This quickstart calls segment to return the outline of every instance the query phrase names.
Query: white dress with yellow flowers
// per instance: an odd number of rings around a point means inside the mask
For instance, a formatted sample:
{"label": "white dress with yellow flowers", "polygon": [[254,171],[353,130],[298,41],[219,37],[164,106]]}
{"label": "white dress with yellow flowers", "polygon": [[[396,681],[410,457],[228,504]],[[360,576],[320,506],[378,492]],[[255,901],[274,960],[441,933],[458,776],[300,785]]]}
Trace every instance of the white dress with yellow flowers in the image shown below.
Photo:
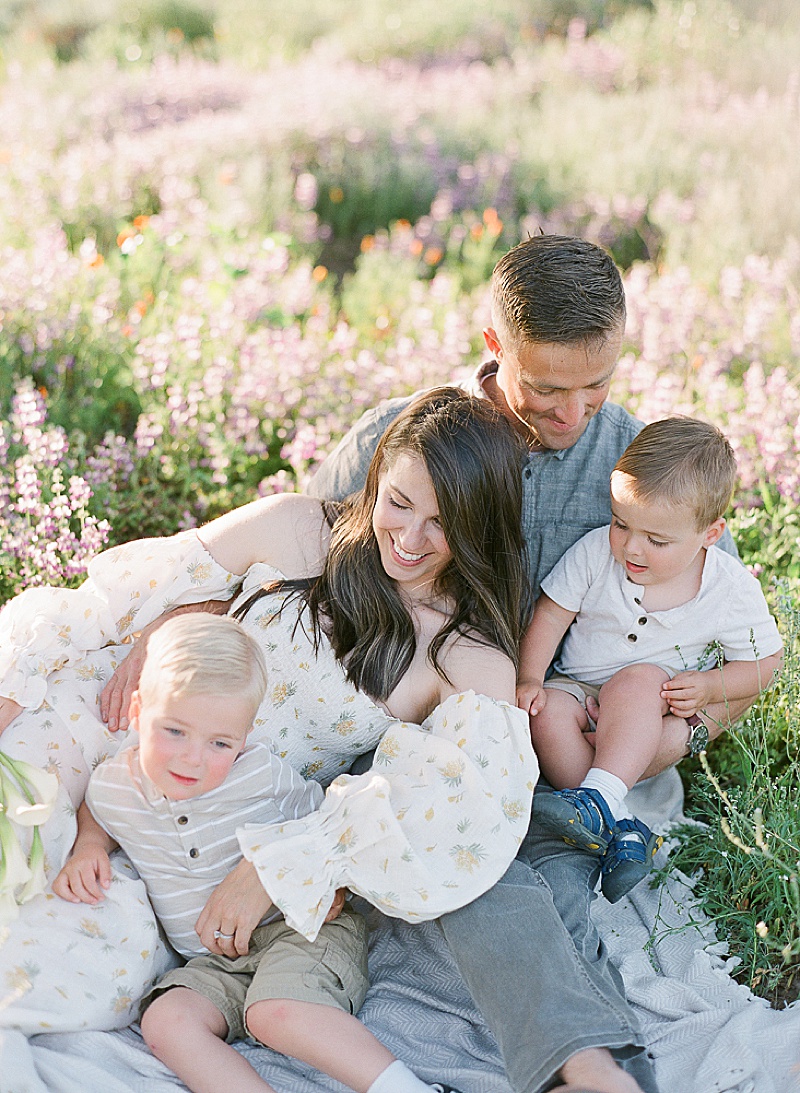
{"label": "white dress with yellow flowers", "polygon": [[[337,887],[350,887],[387,914],[414,922],[437,917],[478,897],[504,873],[525,833],[537,768],[529,741],[526,716],[515,708],[469,692],[449,698],[421,727],[398,722],[347,681],[327,642],[316,652],[292,602],[278,615],[281,597],[272,593],[252,606],[242,622],[264,648],[271,684],[256,717],[255,734],[306,775],[330,786],[321,810],[305,820],[269,829],[246,829],[239,834],[244,853],[253,860],[268,891],[293,927],[313,937]],[[191,531],[168,539],[139,541],[105,552],[92,562],[87,582],[78,590],[33,589],[16,598],[0,614],[0,693],[27,707],[0,738],[4,751],[55,771],[60,781],[60,804],[43,829],[50,878],[65,861],[75,835],[75,814],[93,766],[125,744],[126,734],[109,734],[99,716],[99,694],[137,632],[172,606],[235,595],[241,604],[256,587],[281,575],[264,565],[253,566],[240,589],[238,579],[220,568]],[[173,960],[160,939],[143,887],[122,855],[116,855],[114,878],[106,899],[96,906],[68,904],[49,892],[24,905],[0,946],[0,1025],[27,1033],[122,1027],[135,1017],[137,999]],[[372,772],[357,778],[341,775],[357,755],[380,744]]]}

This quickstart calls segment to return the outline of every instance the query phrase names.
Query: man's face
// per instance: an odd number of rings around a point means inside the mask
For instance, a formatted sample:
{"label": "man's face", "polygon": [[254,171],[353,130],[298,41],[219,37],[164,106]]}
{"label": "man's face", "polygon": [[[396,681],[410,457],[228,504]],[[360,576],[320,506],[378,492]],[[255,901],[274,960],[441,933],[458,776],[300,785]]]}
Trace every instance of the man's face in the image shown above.
{"label": "man's face", "polygon": [[526,342],[515,351],[505,349],[494,329],[489,327],[484,333],[486,344],[500,365],[494,382],[506,405],[498,407],[516,422],[532,447],[558,450],[570,448],[583,434],[589,422],[608,396],[610,383],[621,348],[622,330],[609,334],[603,342],[565,344]]}

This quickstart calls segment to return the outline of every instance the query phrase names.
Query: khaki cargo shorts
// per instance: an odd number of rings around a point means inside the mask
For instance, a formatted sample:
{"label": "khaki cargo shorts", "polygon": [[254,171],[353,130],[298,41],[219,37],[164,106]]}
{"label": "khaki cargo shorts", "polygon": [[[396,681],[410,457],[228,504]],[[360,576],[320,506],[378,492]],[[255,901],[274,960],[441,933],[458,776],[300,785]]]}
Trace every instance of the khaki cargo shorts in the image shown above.
{"label": "khaki cargo shorts", "polygon": [[253,1003],[264,1000],[287,999],[331,1006],[355,1015],[363,1003],[368,987],[366,922],[361,915],[346,907],[337,919],[323,925],[315,941],[310,942],[280,920],[257,928],[252,934],[249,954],[235,958],[207,954],[190,959],[184,967],[171,970],[142,1000],[140,1014],[158,997],[174,987],[186,987],[206,997],[223,1015],[228,1025],[227,1043],[250,1036],[246,1024],[246,1010]]}

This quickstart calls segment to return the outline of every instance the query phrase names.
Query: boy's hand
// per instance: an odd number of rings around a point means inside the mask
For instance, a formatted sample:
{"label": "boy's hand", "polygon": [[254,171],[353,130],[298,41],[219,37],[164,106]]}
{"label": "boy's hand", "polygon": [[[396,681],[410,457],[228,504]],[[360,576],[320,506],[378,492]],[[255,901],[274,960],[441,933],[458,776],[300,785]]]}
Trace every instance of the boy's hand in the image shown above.
{"label": "boy's hand", "polygon": [[326,916],[324,922],[330,922],[337,918],[340,914],[344,906],[347,892],[346,888],[340,888],[336,890],[331,907]]}
{"label": "boy's hand", "polygon": [[90,845],[83,848],[78,847],[52,883],[53,891],[63,899],[73,903],[97,904],[105,898],[105,891],[111,885],[111,867],[108,853],[99,846]]}
{"label": "boy's hand", "polygon": [[520,679],[517,684],[516,693],[516,702],[518,707],[528,712],[532,716],[538,714],[544,709],[547,699],[546,691],[541,680],[532,680]]}
{"label": "boy's hand", "polygon": [[687,718],[697,713],[713,701],[711,672],[688,671],[679,673],[662,685],[661,696],[668,704],[670,713],[681,718]]}

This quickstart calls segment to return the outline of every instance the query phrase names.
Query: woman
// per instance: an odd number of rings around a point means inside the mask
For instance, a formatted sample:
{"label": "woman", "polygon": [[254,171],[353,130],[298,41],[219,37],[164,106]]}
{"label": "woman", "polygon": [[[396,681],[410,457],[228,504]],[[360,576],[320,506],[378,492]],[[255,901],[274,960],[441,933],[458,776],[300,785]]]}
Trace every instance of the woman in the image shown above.
{"label": "woman", "polygon": [[[331,525],[317,501],[292,495],[256,502],[195,532],[114,549],[92,562],[89,580],[77,593],[32,589],[3,612],[2,717],[27,706],[3,733],[3,749],[59,771],[66,808],[44,828],[51,874],[60,867],[75,835],[72,812],[80,801],[90,765],[117,746],[97,717],[98,691],[124,654],[123,641],[175,605],[230,595],[244,577],[233,607],[266,650],[272,688],[255,724],[297,768],[327,784],[358,755],[379,742],[374,774],[337,779],[318,814],[281,828],[277,841],[265,842],[257,830],[242,842],[246,860],[212,898],[198,921],[198,932],[209,950],[230,954],[246,950],[251,929],[274,900],[294,927],[312,936],[328,910],[335,887],[347,885],[386,913],[412,921],[437,917],[475,898],[499,880],[524,837],[536,769],[523,715],[513,707],[516,652],[525,597],[519,524],[521,451],[512,431],[493,410],[451,388],[422,395],[391,427],[375,455],[364,494]],[[6,1009],[6,1022],[24,1029],[109,1027],[129,1021],[136,998],[166,963],[136,881],[118,882],[94,908],[34,900],[12,932],[15,953],[24,945],[38,963],[5,970],[21,996]],[[608,1078],[605,1059],[597,1090],[637,1089]]]}

